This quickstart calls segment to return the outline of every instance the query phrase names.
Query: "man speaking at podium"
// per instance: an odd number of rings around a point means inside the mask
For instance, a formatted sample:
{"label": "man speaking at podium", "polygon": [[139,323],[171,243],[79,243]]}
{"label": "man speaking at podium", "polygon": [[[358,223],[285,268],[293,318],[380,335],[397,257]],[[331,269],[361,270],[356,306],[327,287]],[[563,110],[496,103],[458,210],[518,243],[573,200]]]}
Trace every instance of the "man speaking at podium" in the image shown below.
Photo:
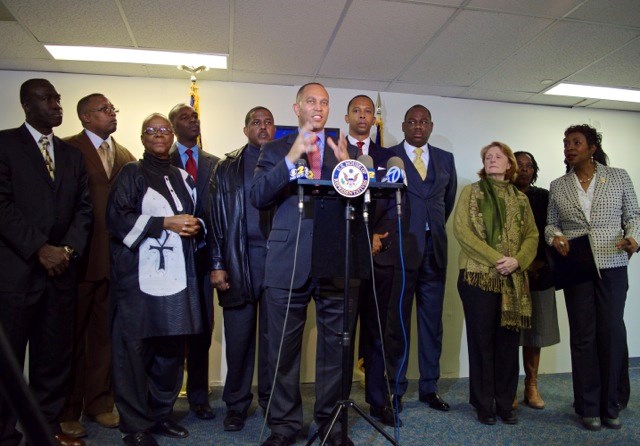
{"label": "man speaking at podium", "polygon": [[[303,416],[299,384],[301,345],[308,304],[313,296],[316,307],[317,337],[315,422],[320,426],[327,420],[334,405],[341,398],[341,346],[338,334],[342,332],[343,321],[345,209],[343,200],[319,197],[312,199],[305,197],[302,215],[299,210],[299,198],[296,188],[292,187],[289,173],[299,159],[304,159],[316,179],[330,179],[332,170],[339,161],[358,158],[355,148],[349,148],[343,134],[336,143],[325,134],[324,128],[329,112],[329,94],[320,83],[309,83],[299,89],[293,109],[298,118],[299,128],[297,132],[263,145],[252,184],[251,199],[256,207],[263,208],[275,205],[276,209],[269,238],[264,282],[266,303],[269,309],[269,363],[271,372],[278,372],[269,414],[271,434],[262,446],[292,445],[302,428]],[[352,225],[350,275],[352,279],[369,277],[368,246],[363,225],[357,219]],[[340,425],[336,422],[327,443],[331,445],[341,445]],[[349,296],[357,296],[357,280],[351,282]],[[275,371],[283,328],[285,333],[277,371]],[[299,218],[302,218],[297,253],[296,244]],[[351,303],[350,317],[355,321],[355,304]],[[288,317],[284,328],[288,305]]]}

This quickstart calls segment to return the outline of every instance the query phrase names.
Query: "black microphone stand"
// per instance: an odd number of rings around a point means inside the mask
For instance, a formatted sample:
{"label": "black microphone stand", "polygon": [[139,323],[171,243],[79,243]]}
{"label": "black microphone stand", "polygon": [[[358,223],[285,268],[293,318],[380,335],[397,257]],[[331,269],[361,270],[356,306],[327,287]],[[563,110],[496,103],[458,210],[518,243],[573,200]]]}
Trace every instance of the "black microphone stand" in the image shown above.
{"label": "black microphone stand", "polygon": [[[349,399],[351,386],[352,370],[351,358],[352,354],[351,347],[349,290],[350,274],[350,251],[351,223],[354,219],[354,209],[351,199],[345,198],[345,239],[344,260],[345,264],[343,306],[343,322],[342,333],[338,334],[342,348],[341,373],[341,399],[337,401],[328,419],[308,441],[306,446],[311,446],[320,435],[322,435],[320,445],[324,445],[328,438],[334,425],[339,420],[341,427],[341,444],[346,446],[348,442],[348,428],[349,422],[348,411],[350,407],[391,443],[395,446],[401,446],[378,422],[371,417],[351,399]],[[306,180],[298,180],[298,185],[311,185],[322,190],[327,186],[331,189],[329,194],[333,195],[335,192],[330,181],[324,180]],[[381,183],[376,186],[379,190],[379,195],[387,189],[392,193],[403,186],[390,183]]]}

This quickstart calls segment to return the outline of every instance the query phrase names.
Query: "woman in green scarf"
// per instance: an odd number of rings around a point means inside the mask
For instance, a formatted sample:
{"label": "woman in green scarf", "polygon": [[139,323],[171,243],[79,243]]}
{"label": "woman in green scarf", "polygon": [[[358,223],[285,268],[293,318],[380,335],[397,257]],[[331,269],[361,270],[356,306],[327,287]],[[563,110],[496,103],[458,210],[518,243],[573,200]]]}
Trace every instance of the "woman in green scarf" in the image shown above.
{"label": "woman in green scarf", "polygon": [[478,173],[480,181],[464,187],[457,202],[454,217],[454,234],[460,245],[458,290],[464,307],[469,358],[470,402],[477,410],[479,420],[485,424],[495,424],[497,414],[505,424],[517,424],[517,416],[512,406],[517,389],[519,370],[519,330],[530,327],[532,307],[526,270],[534,259],[537,251],[538,233],[528,199],[513,184],[517,175],[517,162],[510,147],[500,142],[493,142],[480,151],[484,167]]}

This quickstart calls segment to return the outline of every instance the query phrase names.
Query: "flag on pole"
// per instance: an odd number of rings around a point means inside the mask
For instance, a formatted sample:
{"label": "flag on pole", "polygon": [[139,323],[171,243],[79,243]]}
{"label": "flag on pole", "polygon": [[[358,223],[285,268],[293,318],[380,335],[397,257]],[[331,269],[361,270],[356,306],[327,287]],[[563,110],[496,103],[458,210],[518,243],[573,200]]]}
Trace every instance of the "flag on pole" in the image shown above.
{"label": "flag on pole", "polygon": [[377,132],[375,142],[380,147],[384,147],[383,139],[384,127],[383,128],[382,111],[380,93],[378,93],[376,103],[376,126]]}
{"label": "flag on pole", "polygon": [[[198,115],[200,118],[199,97],[199,89],[195,75],[191,75],[191,84],[189,93],[190,97],[190,104]],[[198,136],[197,141],[198,146],[202,148],[201,140],[201,136]]]}

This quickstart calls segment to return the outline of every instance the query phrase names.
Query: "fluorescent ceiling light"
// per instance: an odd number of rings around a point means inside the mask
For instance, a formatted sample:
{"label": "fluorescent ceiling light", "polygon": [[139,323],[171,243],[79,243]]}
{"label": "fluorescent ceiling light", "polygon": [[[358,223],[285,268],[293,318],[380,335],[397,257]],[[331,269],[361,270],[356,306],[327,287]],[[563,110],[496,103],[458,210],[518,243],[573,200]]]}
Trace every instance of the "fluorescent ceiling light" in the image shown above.
{"label": "fluorescent ceiling light", "polygon": [[88,61],[101,62],[135,63],[140,64],[202,66],[210,68],[227,69],[227,55],[223,54],[209,54],[187,53],[164,51],[118,48],[77,46],[45,45],[45,47],[55,59],[60,60]]}
{"label": "fluorescent ceiling light", "polygon": [[619,88],[603,87],[564,83],[560,83],[547,91],[543,94],[566,96],[587,98],[611,100],[616,101],[640,103],[640,90],[623,89]]}

